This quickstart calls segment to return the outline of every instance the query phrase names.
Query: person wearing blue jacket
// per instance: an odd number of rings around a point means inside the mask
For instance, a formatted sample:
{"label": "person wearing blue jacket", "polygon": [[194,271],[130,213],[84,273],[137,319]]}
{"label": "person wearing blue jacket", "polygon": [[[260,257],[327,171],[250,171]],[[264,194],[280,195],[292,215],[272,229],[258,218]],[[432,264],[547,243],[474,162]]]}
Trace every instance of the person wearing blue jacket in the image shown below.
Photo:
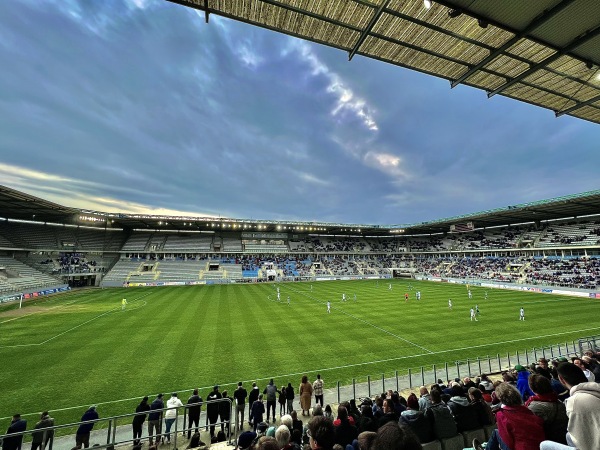
{"label": "person wearing blue jacket", "polygon": [[524,401],[528,399],[530,396],[534,395],[529,386],[528,380],[530,373],[526,368],[521,365],[517,364],[514,369],[517,373],[517,387]]}
{"label": "person wearing blue jacket", "polygon": [[[83,447],[88,449],[89,445],[90,435],[95,423],[91,422],[92,423],[82,423],[79,427],[76,433],[76,447],[79,448]],[[96,410],[96,405],[92,405],[83,415],[80,421],[83,422],[95,420],[99,419],[99,416]]]}
{"label": "person wearing blue jacket", "polygon": [[[26,431],[27,421],[21,418],[20,414],[15,414],[7,430],[6,434],[18,433],[21,432]],[[6,438],[4,438],[3,449],[6,450],[20,450],[22,443],[23,439],[23,435],[19,435],[21,436],[17,436]]]}
{"label": "person wearing blue jacket", "polygon": [[162,411],[159,410],[164,409],[163,395],[162,393],[157,395],[156,399],[151,403],[150,408],[150,412],[148,415],[148,427],[149,445],[152,446],[153,444],[153,439],[154,431],[156,431],[156,440],[157,444],[161,442],[162,420]]}

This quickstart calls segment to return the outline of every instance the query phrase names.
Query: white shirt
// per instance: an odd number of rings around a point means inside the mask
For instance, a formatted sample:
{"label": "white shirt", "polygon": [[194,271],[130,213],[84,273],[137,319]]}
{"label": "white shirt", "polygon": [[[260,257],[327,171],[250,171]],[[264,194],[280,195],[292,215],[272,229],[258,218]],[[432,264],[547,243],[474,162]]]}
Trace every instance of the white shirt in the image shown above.
{"label": "white shirt", "polygon": [[[171,397],[167,402],[166,408],[182,407],[183,405],[181,401],[178,397]],[[176,409],[174,409],[166,411],[165,415],[165,419],[174,419],[176,416]]]}

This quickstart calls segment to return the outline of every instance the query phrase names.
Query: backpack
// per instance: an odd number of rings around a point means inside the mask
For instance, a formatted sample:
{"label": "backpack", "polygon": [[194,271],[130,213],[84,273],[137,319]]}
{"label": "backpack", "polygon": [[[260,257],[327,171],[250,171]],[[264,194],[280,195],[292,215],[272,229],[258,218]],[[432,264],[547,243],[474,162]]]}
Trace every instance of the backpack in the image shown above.
{"label": "backpack", "polygon": [[443,439],[456,436],[458,433],[455,421],[453,416],[449,409],[444,404],[436,404],[438,405],[433,405],[426,410],[426,415],[432,423],[434,433],[437,439]]}

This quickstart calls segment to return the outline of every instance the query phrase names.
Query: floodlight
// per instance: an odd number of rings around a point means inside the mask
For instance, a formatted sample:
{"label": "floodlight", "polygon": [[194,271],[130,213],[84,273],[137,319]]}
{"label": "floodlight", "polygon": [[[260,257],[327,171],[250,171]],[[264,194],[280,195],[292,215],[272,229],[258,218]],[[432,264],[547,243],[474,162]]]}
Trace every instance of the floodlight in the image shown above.
{"label": "floodlight", "polygon": [[425,9],[430,9],[432,6],[432,1],[430,0],[424,0],[424,5]]}
{"label": "floodlight", "polygon": [[488,22],[482,19],[478,19],[478,25],[482,28],[487,28],[489,24]]}

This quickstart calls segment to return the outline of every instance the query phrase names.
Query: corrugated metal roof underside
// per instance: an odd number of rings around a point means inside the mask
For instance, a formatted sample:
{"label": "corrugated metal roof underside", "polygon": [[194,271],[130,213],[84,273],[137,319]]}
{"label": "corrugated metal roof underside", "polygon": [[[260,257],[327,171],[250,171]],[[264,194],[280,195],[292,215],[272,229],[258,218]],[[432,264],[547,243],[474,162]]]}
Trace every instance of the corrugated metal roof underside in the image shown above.
{"label": "corrugated metal roof underside", "polygon": [[[539,0],[527,2],[520,0],[436,0],[430,9],[425,8],[421,0],[170,0],[180,4],[343,50],[447,79],[455,84],[466,84],[486,91],[490,97],[498,94],[550,109],[559,115],[566,114],[600,124],[600,2],[596,0]],[[452,10],[459,14],[452,18],[448,13]]]}

